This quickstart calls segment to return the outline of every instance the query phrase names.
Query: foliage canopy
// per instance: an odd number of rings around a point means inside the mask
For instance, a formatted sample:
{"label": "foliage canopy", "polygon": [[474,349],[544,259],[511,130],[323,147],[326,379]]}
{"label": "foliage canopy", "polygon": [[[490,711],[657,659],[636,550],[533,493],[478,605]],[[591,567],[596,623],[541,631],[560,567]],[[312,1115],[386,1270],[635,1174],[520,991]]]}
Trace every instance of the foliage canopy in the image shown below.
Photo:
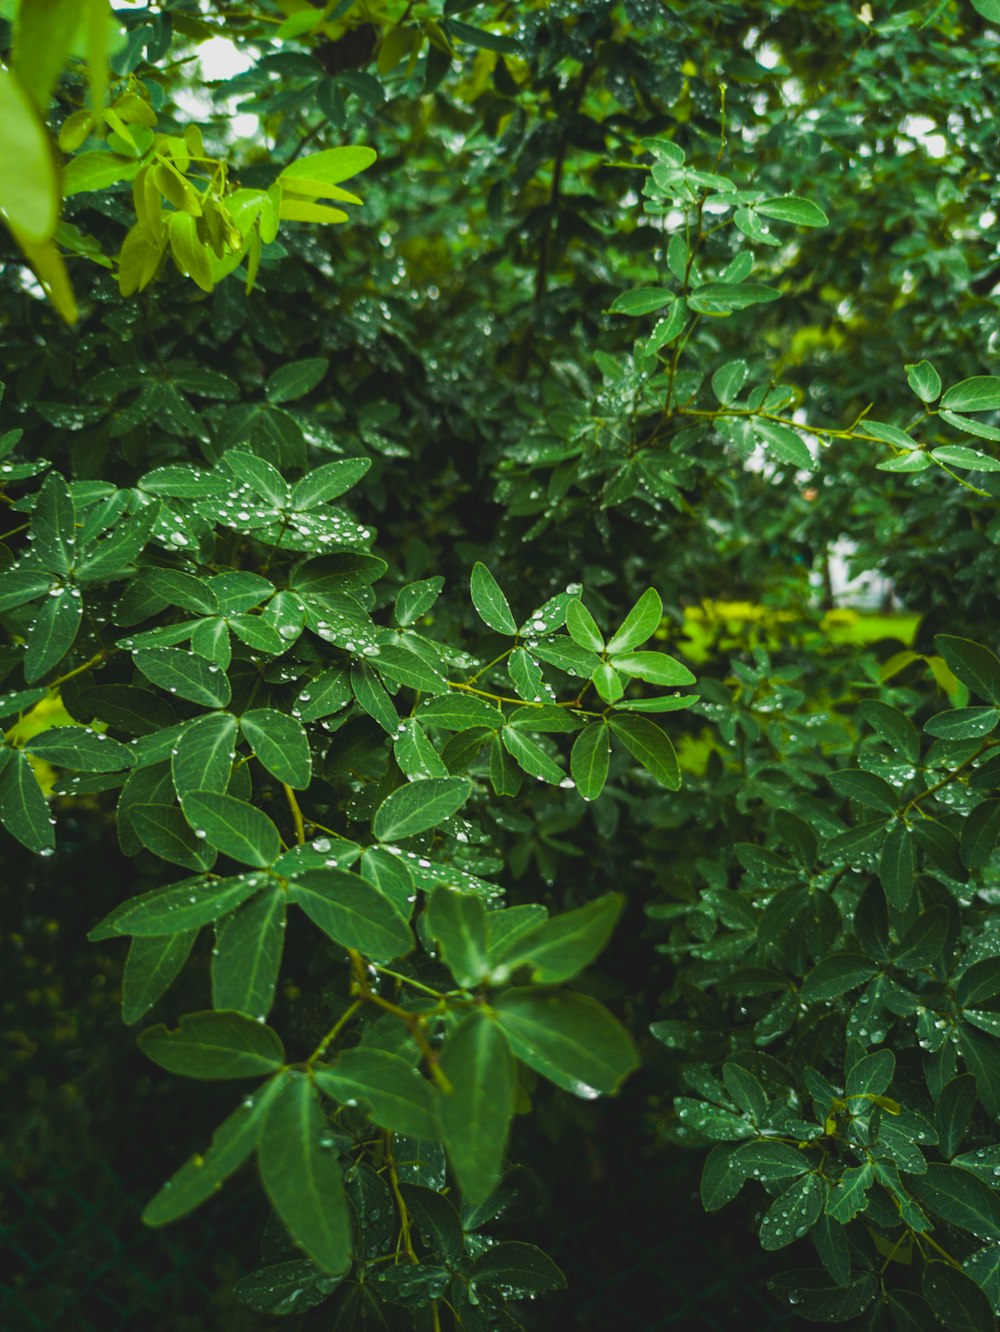
{"label": "foliage canopy", "polygon": [[[996,0],[879,9],[834,3],[526,3],[168,0],[154,6],[6,0],[0,72],[1,211],[5,219],[3,500],[0,821],[11,844],[51,857],[68,819],[115,837],[136,889],[92,927],[91,940],[129,939],[121,1006],[145,1056],[173,1075],[239,1081],[228,1117],[146,1206],[153,1227],[185,1217],[254,1155],[272,1212],[262,1266],[237,1286],[249,1307],[319,1327],[518,1328],[564,1276],[533,1234],[497,1239],[521,1163],[545,1157],[540,1118],[569,1153],[640,1063],[655,1084],[637,1154],[701,1149],[703,1207],[714,1213],[752,1189],[760,1246],[792,1250],[770,1285],[805,1320],[873,1328],[991,1328],[1000,1309],[1000,865],[998,592],[998,146],[990,118],[1000,23]],[[866,622],[829,605],[829,551],[846,537],[858,567],[883,571],[911,614]],[[184,971],[200,978],[203,1008],[177,1012],[170,987]],[[223,49],[230,73],[206,79],[196,61]]]}

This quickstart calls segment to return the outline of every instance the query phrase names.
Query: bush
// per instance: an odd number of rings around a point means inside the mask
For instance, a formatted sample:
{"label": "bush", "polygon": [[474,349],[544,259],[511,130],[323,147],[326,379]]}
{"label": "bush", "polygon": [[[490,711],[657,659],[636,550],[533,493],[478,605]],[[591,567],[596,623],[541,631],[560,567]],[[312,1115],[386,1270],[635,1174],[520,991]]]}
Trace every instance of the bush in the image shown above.
{"label": "bush", "polygon": [[[796,1318],[877,1328],[990,1327],[1000,1307],[1000,1053],[998,882],[1000,662],[994,654],[1000,382],[982,363],[997,273],[987,237],[996,162],[980,69],[997,63],[994,0],[874,16],[867,6],[528,4],[514,21],[503,6],[163,4],[156,11],[31,5],[12,6],[0,115],[4,149],[22,165],[0,192],[12,236],[3,280],[9,420],[1,475],[11,520],[4,549],[0,819],[10,839],[51,857],[69,828],[114,831],[131,892],[90,928],[91,940],[130,938],[120,1002],[144,1055],[171,1074],[239,1083],[212,1139],[161,1186],[143,1213],[153,1227],[187,1216],[255,1154],[270,1209],[260,1268],[239,1279],[236,1295],[262,1314],[306,1314],[305,1327],[518,1327],[564,1274],[508,1210],[518,1189],[546,1190],[551,1143],[577,1168],[629,1074],[647,1069],[638,1140],[618,1146],[662,1171],[674,1145],[703,1154],[701,1204],[714,1214],[749,1186],[762,1249],[791,1251],[769,1286]],[[846,536],[857,564],[891,578],[907,614],[831,614],[829,550]],[[223,44],[231,72],[198,79],[188,61]]]}

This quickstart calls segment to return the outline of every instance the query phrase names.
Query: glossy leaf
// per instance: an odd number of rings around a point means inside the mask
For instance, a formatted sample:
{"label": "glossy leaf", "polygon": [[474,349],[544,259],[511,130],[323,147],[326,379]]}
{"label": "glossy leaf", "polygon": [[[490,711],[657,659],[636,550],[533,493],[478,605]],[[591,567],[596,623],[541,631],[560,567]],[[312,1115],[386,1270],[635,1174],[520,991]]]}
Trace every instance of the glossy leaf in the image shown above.
{"label": "glossy leaf", "polygon": [[244,864],[262,868],[271,865],[280,853],[281,845],[277,828],[265,814],[254,806],[225,794],[208,791],[187,793],[182,800],[182,807],[186,818],[199,838],[203,835],[208,844],[224,854]]}
{"label": "glossy leaf", "polygon": [[585,1099],[616,1091],[624,1079],[637,1065],[637,1055],[630,1036],[607,1009],[586,995],[529,987],[507,991],[498,997],[495,1005],[499,1021],[516,1056],[557,1085]]}
{"label": "glossy leaf", "polygon": [[332,1065],[318,1066],[315,1071],[316,1084],[328,1095],[340,1104],[356,1104],[362,1107],[373,1123],[396,1132],[423,1139],[434,1140],[440,1135],[435,1106],[439,1094],[433,1085],[408,1061],[389,1051],[358,1046],[343,1051]]}
{"label": "glossy leaf", "polygon": [[145,1029],[138,1038],[138,1044],[147,1057],[169,1071],[199,1079],[221,1079],[260,1076],[279,1070],[284,1063],[284,1048],[276,1032],[242,1013],[209,1011],[183,1016],[177,1029],[171,1030],[163,1024]]}
{"label": "glossy leaf", "polygon": [[463,1195],[473,1203],[484,1199],[498,1182],[502,1168],[508,1130],[514,1107],[514,1062],[501,1024],[485,1014],[473,1012],[448,1036],[440,1060],[441,1071],[453,1090],[443,1093],[437,1103],[445,1149]]}
{"label": "glossy leaf", "polygon": [[375,961],[387,963],[409,952],[415,943],[408,925],[389,900],[359,876],[340,869],[309,870],[296,877],[289,890],[289,900],[297,904],[324,933],[345,948],[354,949]]}

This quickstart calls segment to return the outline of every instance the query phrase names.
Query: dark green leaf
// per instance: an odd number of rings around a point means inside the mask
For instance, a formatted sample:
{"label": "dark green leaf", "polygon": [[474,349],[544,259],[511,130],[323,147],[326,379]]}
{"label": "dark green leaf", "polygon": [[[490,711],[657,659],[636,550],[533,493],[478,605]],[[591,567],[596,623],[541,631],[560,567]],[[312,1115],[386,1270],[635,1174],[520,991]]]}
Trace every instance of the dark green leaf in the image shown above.
{"label": "dark green leaf", "polygon": [[172,1031],[162,1024],[145,1029],[138,1037],[139,1047],[151,1060],[169,1071],[200,1079],[222,1079],[261,1076],[278,1070],[284,1064],[284,1048],[276,1032],[242,1013],[206,1011],[183,1016],[177,1029]]}
{"label": "dark green leaf", "polygon": [[1000,1239],[1000,1199],[988,1186],[975,1176],[957,1166],[931,1163],[925,1175],[911,1176],[907,1185],[924,1206],[941,1219],[968,1231],[982,1239]]}
{"label": "dark green leaf", "polygon": [[182,969],[189,956],[198,934],[197,929],[173,935],[158,937],[137,937],[132,940],[124,969],[122,988],[122,1015],[124,1023],[131,1025],[140,1019],[162,996]]}
{"label": "dark green leaf", "polygon": [[915,860],[912,835],[909,829],[902,820],[895,820],[892,825],[883,844],[879,865],[879,876],[889,905],[899,911],[906,910],[914,890],[914,878]]}
{"label": "dark green leaf", "polygon": [[775,1250],[785,1247],[805,1235],[818,1219],[822,1211],[827,1189],[826,1183],[815,1174],[807,1174],[789,1185],[774,1201],[765,1213],[760,1224],[759,1236],[761,1245],[765,1250]]}
{"label": "dark green leaf", "polygon": [[0,820],[7,832],[31,851],[42,855],[51,854],[55,844],[48,803],[43,795],[30,762],[24,753],[0,747]]}
{"label": "dark green leaf", "polygon": [[171,770],[174,787],[180,798],[197,791],[224,794],[227,789],[234,759],[237,728],[236,719],[227,712],[208,714],[198,718],[184,729],[171,754]]}
{"label": "dark green leaf", "polygon": [[83,604],[80,590],[74,586],[63,586],[52,590],[41,604],[40,611],[32,624],[23,666],[25,681],[30,684],[40,679],[63,660],[75,641],[82,620]]}
{"label": "dark green leaf", "polygon": [[601,794],[608,774],[610,757],[609,729],[602,720],[590,724],[578,735],[572,747],[570,759],[570,773],[583,800],[592,801]]}
{"label": "dark green leaf", "polygon": [[187,793],[182,800],[183,813],[198,837],[204,836],[208,843],[222,853],[244,864],[262,868],[271,865],[280,854],[281,844],[277,828],[265,814],[250,804],[227,795],[209,791]]}
{"label": "dark green leaf", "polygon": [[617,714],[610,719],[610,726],[615,735],[632,755],[659,782],[673,791],[680,787],[680,772],[675,751],[667,733],[648,718],[640,715],[621,716]]}
{"label": "dark green leaf", "polygon": [[498,1182],[502,1167],[508,1130],[514,1107],[514,1063],[502,1026],[486,1013],[474,1012],[467,1016],[446,1040],[439,1067],[453,1090],[440,1096],[438,1105],[443,1137],[449,1160],[463,1195],[473,1202],[483,1200]]}
{"label": "dark green leaf", "polygon": [[957,677],[976,694],[991,703],[1000,706],[1000,662],[992,651],[979,644],[963,638],[940,634],[935,636],[935,645]]}
{"label": "dark green leaf", "polygon": [[361,1046],[342,1051],[333,1065],[316,1066],[316,1082],[324,1092],[340,1104],[359,1104],[373,1123],[396,1132],[427,1140],[436,1140],[439,1136],[435,1105],[438,1095],[436,1088],[405,1059],[388,1051]]}
{"label": "dark green leaf", "polygon": [[301,725],[295,718],[270,708],[260,708],[243,713],[240,719],[241,732],[264,767],[279,781],[297,789],[306,789],[310,783],[312,770],[311,757],[307,737]]}
{"label": "dark green leaf", "polygon": [[284,940],[286,894],[275,888],[270,892],[263,892],[225,918],[218,930],[211,968],[213,1006],[217,1009],[238,1011],[262,1022],[270,1010],[279,973]]}
{"label": "dark green leaf", "polygon": [[470,1275],[471,1280],[486,1287],[496,1286],[504,1299],[532,1298],[545,1292],[565,1287],[566,1281],[561,1271],[543,1251],[530,1244],[514,1241],[505,1241],[490,1247],[475,1260]]}
{"label": "dark green leaf", "polygon": [[460,986],[471,987],[476,985],[488,974],[490,967],[487,954],[486,913],[482,900],[476,895],[456,892],[444,885],[435,890],[429,901],[425,918],[429,934],[440,946],[442,957]]}
{"label": "dark green leaf", "polygon": [[329,367],[329,360],[324,357],[315,357],[292,362],[282,366],[271,375],[265,384],[265,392],[269,402],[277,404],[295,400],[310,392],[322,381]]}
{"label": "dark green leaf", "polygon": [[204,839],[198,839],[182,813],[176,806],[161,804],[136,804],[130,807],[130,817],[137,836],[144,846],[166,861],[194,870],[203,872],[211,869],[216,859],[216,852]]}
{"label": "dark green leaf", "polygon": [[921,1286],[922,1292],[937,1320],[955,1332],[994,1332],[995,1323],[989,1300],[972,1278],[949,1264],[939,1261],[931,1261],[924,1267]]}
{"label": "dark green leaf", "polygon": [[231,691],[227,675],[216,666],[193,654],[169,647],[138,648],[133,655],[135,664],[145,677],[171,694],[208,708],[222,708],[230,702]]}
{"label": "dark green leaf", "polygon": [[472,784],[467,778],[447,777],[411,782],[391,793],[376,811],[372,825],[375,836],[381,841],[388,842],[414,835],[436,826],[458,811],[471,794]]}
{"label": "dark green leaf", "polygon": [[874,1301],[878,1287],[876,1276],[865,1274],[842,1286],[825,1271],[809,1269],[788,1271],[768,1280],[768,1288],[781,1304],[794,1306],[796,1318],[801,1317],[811,1321],[829,1323],[845,1322],[863,1313]]}
{"label": "dark green leaf", "polygon": [[562,1088],[586,1099],[614,1092],[638,1063],[636,1050],[628,1033],[604,1007],[587,995],[530,987],[506,991],[498,998],[495,1005],[499,1020],[517,1057]]}
{"label": "dark green leaf", "polygon": [[470,587],[473,604],[481,619],[491,628],[500,633],[513,636],[517,634],[517,625],[513,617],[508,601],[490,570],[483,563],[476,563],[471,574]]}
{"label": "dark green leaf", "polygon": [[305,1074],[294,1072],[286,1075],[281,1091],[270,1104],[259,1137],[258,1158],[263,1187],[282,1222],[298,1246],[323,1270],[336,1276],[347,1271],[351,1261],[351,1221],[340,1162],[332,1147],[332,1138],[316,1087]]}
{"label": "dark green leaf", "polygon": [[531,969],[531,980],[543,984],[557,984],[570,979],[586,967],[604,948],[622,911],[625,899],[621,894],[612,893],[597,899],[580,908],[563,913],[546,921],[529,933],[518,935],[497,958],[512,970],[528,964]]}
{"label": "dark green leaf", "polygon": [[346,949],[354,949],[376,962],[387,963],[409,952],[415,943],[408,925],[389,900],[367,882],[355,874],[333,868],[308,871],[298,876],[290,886],[289,899],[297,904],[323,932]]}

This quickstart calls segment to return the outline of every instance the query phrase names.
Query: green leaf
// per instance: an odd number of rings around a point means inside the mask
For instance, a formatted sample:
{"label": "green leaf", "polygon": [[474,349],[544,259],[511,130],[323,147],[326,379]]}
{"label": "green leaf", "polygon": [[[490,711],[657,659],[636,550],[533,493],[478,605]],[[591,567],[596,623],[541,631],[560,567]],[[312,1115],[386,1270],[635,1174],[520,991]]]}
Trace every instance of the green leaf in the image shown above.
{"label": "green leaf", "polygon": [[470,588],[473,604],[481,619],[491,628],[500,633],[513,636],[517,634],[517,626],[505,595],[491,572],[484,564],[477,562],[473,568],[470,581]]}
{"label": "green leaf", "polygon": [[[969,1073],[951,1079],[942,1089],[935,1104],[935,1122],[939,1133],[941,1153],[949,1159],[955,1156],[963,1141],[975,1107],[977,1094],[975,1080]],[[959,1164],[965,1164],[963,1159],[959,1158]]]}
{"label": "green leaf", "polygon": [[54,471],[49,474],[40,490],[32,513],[31,526],[34,543],[34,555],[47,570],[62,576],[69,574],[75,562],[76,532],[76,509],[66,481],[60,473]]}
{"label": "green leaf", "polygon": [[823,959],[804,979],[800,992],[803,1002],[814,1002],[837,998],[869,980],[876,973],[876,968],[869,959],[859,954],[843,952],[835,954]]}
{"label": "green leaf", "polygon": [[464,1197],[474,1204],[484,1199],[499,1181],[510,1122],[513,1114],[515,1078],[514,1063],[502,1026],[485,1012],[471,1012],[447,1038],[438,1065],[453,1090],[439,1097],[438,1112],[448,1158]]}
{"label": "green leaf", "polygon": [[908,1177],[908,1186],[919,1202],[944,1221],[962,1228],[983,1239],[1000,1239],[1000,1200],[990,1187],[975,1176],[957,1166],[930,1162],[926,1174]]}
{"label": "green leaf", "polygon": [[443,674],[414,653],[401,646],[389,644],[382,646],[379,655],[372,663],[376,669],[390,680],[415,690],[435,694],[445,694],[448,689],[448,682]]}
{"label": "green leaf", "polygon": [[996,1326],[990,1302],[971,1276],[941,1261],[930,1261],[924,1267],[921,1285],[922,1292],[936,1319],[954,1332],[993,1332]]}
{"label": "green leaf", "polygon": [[608,312],[614,314],[622,314],[632,316],[641,316],[657,311],[674,299],[673,293],[665,288],[642,287],[624,293],[615,299]]}
{"label": "green leaf", "polygon": [[21,569],[13,568],[4,572],[2,588],[0,586],[0,612],[15,608],[34,600],[52,587],[54,582],[52,575],[45,571],[37,569]]}
{"label": "green leaf", "polygon": [[930,362],[926,360],[913,364],[907,364],[905,368],[908,384],[917,397],[926,404],[936,401],[941,394],[942,388],[942,382],[939,374]]}
{"label": "green leaf", "polygon": [[756,1136],[756,1130],[744,1116],[705,1101],[679,1096],[674,1098],[674,1107],[685,1131],[693,1130],[707,1138],[719,1141],[735,1141]]}
{"label": "green leaf", "polygon": [[506,991],[496,1001],[495,1009],[514,1054],[525,1063],[562,1088],[586,1099],[616,1091],[623,1080],[638,1064],[637,1052],[630,1036],[608,1010],[587,995],[529,987]]}
{"label": "green leaf", "polygon": [[289,363],[281,367],[270,376],[265,385],[265,393],[269,402],[277,404],[298,399],[313,390],[324,378],[329,367],[329,360],[324,357],[316,357]]}
{"label": "green leaf", "polygon": [[890,1049],[884,1048],[868,1054],[857,1060],[850,1068],[847,1074],[845,1089],[847,1097],[881,1095],[888,1090],[895,1072],[895,1056]]}
{"label": "green leaf", "polygon": [[133,654],[134,663],[146,678],[171,694],[208,708],[221,708],[227,706],[232,696],[228,677],[218,667],[191,653],[169,647],[138,648]]}
{"label": "green leaf", "polygon": [[883,844],[879,864],[879,876],[889,905],[900,911],[905,911],[911,899],[914,889],[915,858],[912,834],[903,820],[895,820],[892,825]]}
{"label": "green leaf", "polygon": [[264,767],[279,781],[297,789],[306,789],[310,784],[312,772],[311,754],[304,729],[295,718],[269,708],[260,708],[243,713],[240,719],[241,732]]}
{"label": "green leaf", "polygon": [[603,661],[598,663],[592,674],[591,679],[601,699],[606,703],[612,705],[618,702],[623,697],[624,687],[621,678],[609,663]]}
{"label": "green leaf", "polygon": [[217,938],[211,965],[212,1000],[215,1009],[240,1011],[259,1021],[264,1020],[270,1010],[279,973],[284,941],[286,894],[276,889],[269,892],[263,892],[227,917],[217,929]]}
{"label": "green leaf", "polygon": [[448,776],[448,768],[418,722],[412,717],[400,721],[393,743],[393,750],[397,763],[409,781]]}
{"label": "green leaf", "polygon": [[146,1029],[138,1037],[139,1046],[149,1059],[171,1072],[198,1079],[223,1079],[262,1076],[280,1069],[284,1063],[284,1048],[277,1032],[241,1013],[206,1011],[183,1016],[177,1029],[172,1031],[163,1023]]}
{"label": "green leaf", "polygon": [[346,145],[299,157],[283,169],[280,179],[293,189],[298,188],[295,181],[302,176],[311,181],[321,181],[327,184],[337,184],[358,174],[370,167],[377,159],[376,151],[364,145]]}
{"label": "green leaf", "polygon": [[887,461],[877,464],[877,470],[896,473],[914,473],[926,471],[933,466],[930,455],[917,449],[905,455],[893,458]]}
{"label": "green leaf", "polygon": [[1000,376],[973,376],[953,386],[946,391],[941,401],[941,407],[957,412],[978,411],[990,411],[1000,409]]}
{"label": "green leaf", "polygon": [[215,594],[208,581],[175,569],[153,568],[144,572],[144,582],[151,592],[168,604],[179,607],[196,615],[213,615],[219,613],[220,608]]}
{"label": "green leaf", "polygon": [[171,772],[175,790],[180,798],[197,791],[223,794],[227,790],[235,754],[237,722],[231,714],[221,712],[203,715],[185,728],[171,753]]}
{"label": "green leaf", "polygon": [[754,305],[777,300],[781,294],[777,289],[754,283],[709,283],[696,288],[687,295],[687,303],[689,308],[699,313],[724,317]]}
{"label": "green leaf", "polygon": [[807,446],[798,433],[790,427],[781,423],[753,417],[749,420],[753,432],[762,442],[773,457],[798,469],[812,471],[815,467],[815,463]]}
{"label": "green leaf", "polygon": [[425,917],[428,932],[440,947],[443,959],[460,987],[473,987],[487,975],[490,969],[487,951],[486,912],[482,901],[477,895],[456,892],[446,886],[436,888],[429,901]]}
{"label": "green leaf", "polygon": [[495,793],[500,796],[516,796],[520,790],[523,780],[522,771],[498,735],[494,735],[490,743],[490,780]]}
{"label": "green leaf", "polygon": [[602,720],[590,724],[581,731],[574,742],[570,758],[570,772],[577,789],[584,800],[590,801],[596,799],[602,792],[608,775],[610,756],[610,743],[608,727]]}
{"label": "green leaf", "polygon": [[274,824],[264,813],[253,806],[227,795],[209,791],[187,793],[181,801],[184,814],[198,837],[203,834],[208,843],[222,853],[244,864],[262,868],[272,865],[281,851],[280,835]]}
{"label": "green leaf", "polygon": [[418,622],[433,606],[439,597],[444,585],[444,577],[436,576],[407,584],[401,588],[396,598],[395,609],[396,622],[401,626],[406,627]]}
{"label": "green leaf", "polygon": [[194,870],[204,872],[211,869],[216,859],[216,851],[203,840],[198,839],[177,806],[162,804],[135,804],[130,806],[130,817],[137,836],[144,846],[166,861]]}
{"label": "green leaf", "polygon": [[761,201],[754,205],[756,212],[770,218],[807,227],[822,227],[828,225],[829,220],[824,212],[814,203],[807,199],[792,195],[774,197]]}
{"label": "green leaf", "polygon": [[968,1256],[962,1263],[963,1270],[980,1288],[986,1296],[994,1314],[1000,1314],[1000,1244],[991,1244]]}
{"label": "green leaf", "polygon": [[1000,799],[985,800],[973,810],[965,819],[961,835],[961,852],[963,863],[970,869],[980,868],[987,864],[1000,836]]}
{"label": "green leaf", "polygon": [[637,600],[607,644],[607,651],[612,654],[627,652],[645,642],[659,626],[662,616],[662,601],[654,588],[648,588]]}
{"label": "green leaf", "polygon": [[390,901],[369,883],[348,871],[333,868],[307,871],[296,878],[289,888],[289,899],[301,907],[314,923],[343,948],[354,949],[376,962],[387,963],[411,951],[415,943],[409,926]]}
{"label": "green leaf", "polygon": [[7,832],[29,850],[37,854],[48,855],[52,853],[55,843],[49,807],[28,758],[23,752],[0,747],[0,820]]}
{"label": "green leaf", "polygon": [[727,1060],[722,1067],[723,1082],[730,1097],[743,1113],[748,1116],[756,1123],[762,1122],[766,1116],[768,1107],[767,1096],[757,1078],[746,1068],[732,1060]]}
{"label": "green leaf", "polygon": [[711,381],[713,391],[720,404],[729,405],[735,402],[748,376],[749,368],[746,360],[739,358],[727,362],[713,373]]}
{"label": "green leaf", "polygon": [[332,1139],[317,1089],[306,1075],[294,1071],[286,1076],[280,1094],[270,1103],[259,1139],[258,1159],[262,1182],[275,1211],[297,1245],[324,1271],[337,1275],[347,1271],[351,1262],[351,1221],[340,1162],[332,1147]]}
{"label": "green leaf", "polygon": [[895,813],[899,805],[899,799],[894,789],[888,782],[874,774],[860,769],[844,769],[829,773],[828,781],[838,794],[871,808],[877,808],[889,813]]}
{"label": "green leaf", "polygon": [[638,762],[661,784],[672,791],[680,788],[680,771],[675,751],[667,733],[646,717],[641,715],[615,715],[610,720],[610,726],[615,735]]}
{"label": "green leaf", "polygon": [[77,587],[63,586],[50,591],[50,595],[42,602],[39,612],[31,627],[23,668],[25,682],[31,684],[40,679],[63,660],[75,641],[82,620],[83,604],[80,591]]}
{"label": "green leaf", "polygon": [[164,1225],[185,1215],[213,1195],[225,1180],[246,1160],[256,1147],[262,1125],[269,1109],[283,1085],[282,1077],[274,1077],[255,1094],[245,1097],[237,1108],[217,1129],[204,1155],[196,1154],[164,1185],[143,1211],[142,1220],[149,1226]]}
{"label": "green leaf", "polygon": [[381,842],[390,842],[417,834],[438,825],[460,809],[472,793],[472,784],[468,779],[459,777],[429,779],[410,783],[392,792],[377,809],[372,824],[374,834]]}
{"label": "green leaf", "polygon": [[674,686],[694,683],[695,678],[689,669],[667,654],[654,651],[642,651],[632,653],[616,654],[610,659],[614,668],[632,677],[641,679],[647,682],[663,686]]}
{"label": "green leaf", "polygon": [[395,735],[399,721],[395,706],[380,680],[367,664],[353,666],[351,670],[351,686],[359,706],[370,716],[390,735]]}
{"label": "green leaf", "polygon": [[[5,166],[0,187],[0,210],[9,222],[28,242],[42,243],[52,238],[57,226],[60,202],[59,173],[53,145],[37,107],[16,73],[4,67],[0,72],[0,140],[3,144]],[[46,15],[47,23],[51,23],[51,15]]]}
{"label": "green leaf", "polygon": [[796,1318],[802,1317],[810,1321],[830,1323],[846,1322],[861,1315],[874,1301],[878,1288],[877,1277],[866,1273],[843,1286],[825,1271],[814,1269],[788,1271],[768,1280],[768,1288],[781,1304],[796,1306]]}
{"label": "green leaf", "polygon": [[593,617],[581,601],[574,599],[569,602],[566,611],[566,627],[574,642],[591,651],[599,653],[604,650],[605,642],[602,634]]}
{"label": "green leaf", "polygon": [[710,1213],[721,1209],[736,1197],[745,1183],[745,1173],[737,1167],[733,1156],[740,1146],[737,1141],[722,1141],[713,1146],[705,1158],[700,1181],[700,1198],[703,1209]]}
{"label": "green leaf", "polygon": [[772,1251],[785,1247],[806,1234],[820,1217],[828,1187],[820,1177],[810,1173],[793,1182],[775,1199],[762,1218],[759,1230],[759,1237],[762,1248]]}
{"label": "green leaf", "polygon": [[371,458],[359,457],[340,460],[323,465],[311,471],[292,488],[291,507],[297,511],[308,510],[338,497],[355,486],[371,468]]}
{"label": "green leaf", "polygon": [[461,731],[483,726],[496,729],[503,725],[504,717],[500,709],[482,699],[458,694],[450,694],[445,696],[424,700],[416,714],[422,724],[435,726],[448,731]]}
{"label": "green leaf", "polygon": [[412,1184],[401,1183],[400,1193],[425,1243],[447,1259],[457,1258],[463,1251],[463,1231],[459,1216],[451,1202],[435,1191]]}
{"label": "green leaf", "polygon": [[859,714],[891,748],[911,763],[917,762],[920,754],[920,741],[918,732],[910,719],[893,707],[874,700],[864,700],[858,707]]}
{"label": "green leaf", "polygon": [[[965,433],[994,442],[1000,441],[1000,429],[970,417],[942,409],[939,414],[941,420]],[[995,467],[988,467],[984,470],[995,470]]]}
{"label": "green leaf", "polygon": [[956,987],[956,998],[962,1007],[976,1007],[1000,994],[1000,957],[988,957],[973,964],[966,969],[959,978]]}
{"label": "green leaf", "polygon": [[935,737],[954,741],[982,737],[993,731],[1000,720],[1000,709],[985,707],[968,707],[954,709],[934,715],[924,724],[924,730]]}
{"label": "green leaf", "polygon": [[140,1019],[163,995],[183,968],[190,954],[199,931],[195,929],[170,936],[133,938],[125,964],[122,986],[122,1016],[125,1023],[130,1026]]}
{"label": "green leaf", "polygon": [[567,1286],[562,1272],[544,1252],[533,1245],[516,1241],[504,1241],[487,1248],[475,1261],[470,1272],[470,1281],[487,1288],[495,1286],[503,1299],[534,1298],[540,1294]]}
{"label": "green leaf", "polygon": [[503,745],[521,768],[531,776],[553,785],[558,785],[565,780],[565,773],[551,757],[534,741],[530,739],[519,728],[507,725],[502,729],[501,736]]}
{"label": "green leaf", "polygon": [[531,966],[531,980],[540,984],[557,984],[570,979],[584,969],[602,951],[611,935],[623,908],[625,899],[620,893],[610,893],[580,908],[566,912],[544,922],[531,932],[520,936],[497,955],[497,959],[513,970],[527,964]]}
{"label": "green leaf", "polygon": [[930,456],[936,461],[958,469],[992,472],[1000,471],[1000,460],[981,451],[964,445],[945,445],[931,451]]}
{"label": "green leaf", "polygon": [[935,645],[954,673],[973,693],[1000,707],[1000,661],[992,651],[978,643],[962,638],[939,634],[934,637]]}
{"label": "green leaf", "polygon": [[126,746],[102,733],[98,733],[82,726],[54,727],[24,741],[24,749],[36,757],[57,766],[87,772],[116,772],[132,766],[132,754]]}
{"label": "green leaf", "polygon": [[334,1064],[316,1066],[315,1079],[320,1089],[340,1104],[359,1104],[374,1125],[432,1142],[441,1135],[436,1113],[437,1090],[410,1062],[391,1052],[363,1046],[356,1046],[341,1052]]}
{"label": "green leaf", "polygon": [[307,683],[299,693],[295,706],[302,722],[307,723],[328,717],[340,711],[350,703],[352,696],[348,673],[342,668],[334,667],[323,672]]}
{"label": "green leaf", "polygon": [[[270,1264],[243,1277],[233,1285],[232,1292],[241,1303],[260,1313],[281,1316],[303,1313],[325,1301],[343,1280],[342,1275],[332,1276],[321,1274],[314,1263],[307,1259],[293,1259]],[[310,9],[295,16],[316,23],[322,21],[322,12]]]}
{"label": "green leaf", "polygon": [[115,909],[90,931],[87,937],[92,941],[124,935],[150,936],[175,934],[200,927],[217,919],[234,909],[265,885],[261,875],[243,874],[230,878],[213,881],[201,876],[133,897]]}

